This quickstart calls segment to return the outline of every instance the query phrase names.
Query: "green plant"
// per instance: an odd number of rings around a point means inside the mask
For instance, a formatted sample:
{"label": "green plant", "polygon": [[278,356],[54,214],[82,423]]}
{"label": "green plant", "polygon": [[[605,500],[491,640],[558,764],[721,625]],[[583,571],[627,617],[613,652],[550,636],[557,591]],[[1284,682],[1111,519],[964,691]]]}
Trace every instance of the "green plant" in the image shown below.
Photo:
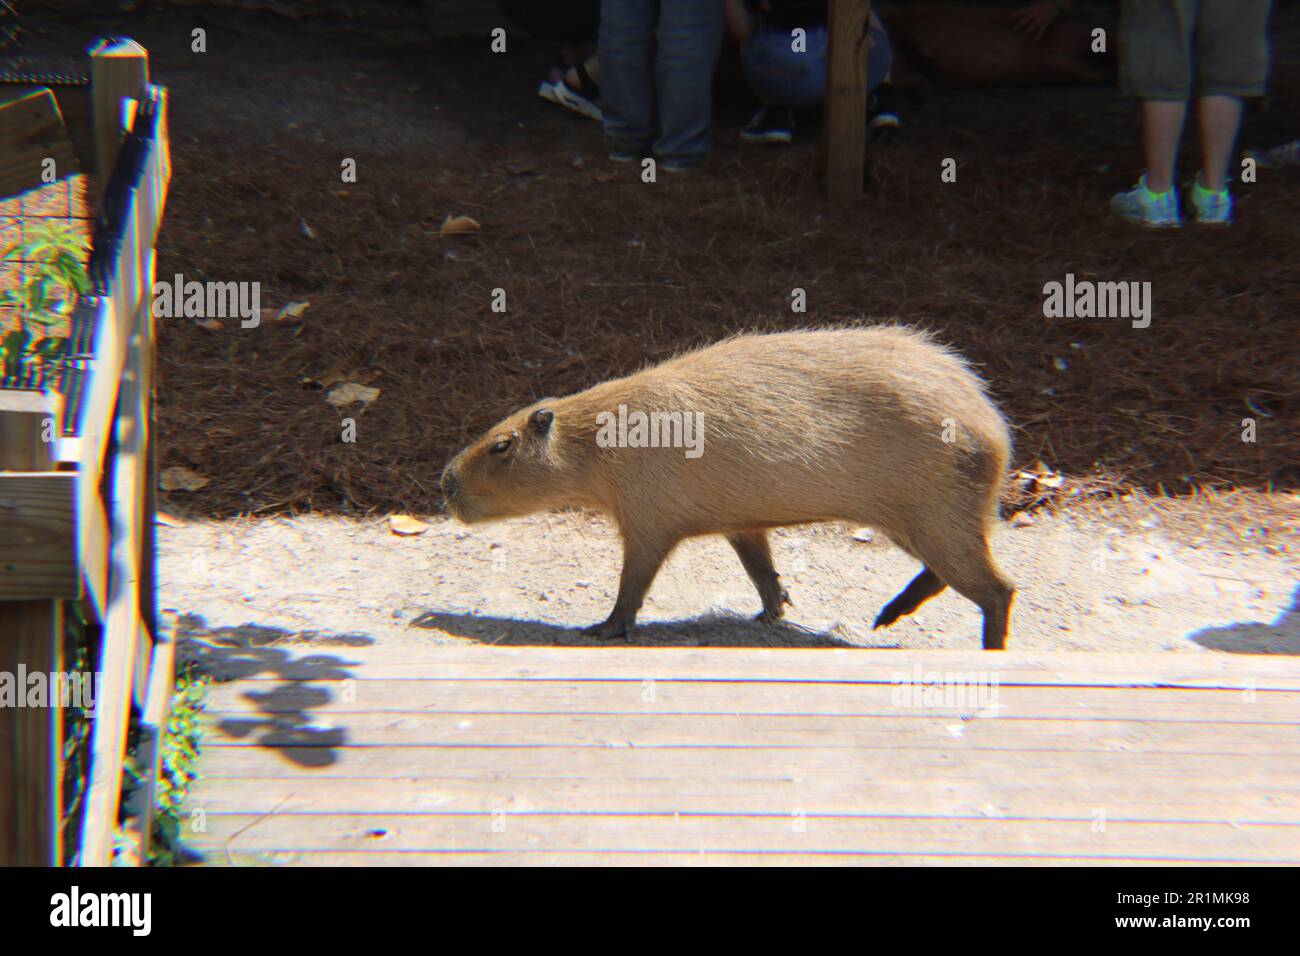
{"label": "green plant", "polygon": [[155,811],[150,865],[172,865],[186,858],[181,842],[183,807],[190,785],[197,775],[196,767],[201,733],[201,717],[209,678],[198,674],[191,665],[178,675],[161,750],[160,771],[155,790]]}
{"label": "green plant", "polygon": [[9,247],[0,259],[22,263],[23,277],[18,287],[0,292],[0,303],[15,310],[17,326],[0,339],[0,378],[21,379],[32,363],[51,368],[61,360],[67,347],[68,336],[55,334],[56,327],[66,322],[79,297],[90,293],[91,285],[85,262],[89,253],[89,242],[68,223],[55,220],[30,227],[22,240]]}

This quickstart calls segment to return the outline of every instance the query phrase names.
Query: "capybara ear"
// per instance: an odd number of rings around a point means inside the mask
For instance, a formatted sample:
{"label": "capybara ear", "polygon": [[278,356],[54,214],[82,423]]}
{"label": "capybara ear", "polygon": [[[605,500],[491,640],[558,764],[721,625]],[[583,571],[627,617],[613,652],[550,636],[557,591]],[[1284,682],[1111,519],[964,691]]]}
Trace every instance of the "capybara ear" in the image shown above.
{"label": "capybara ear", "polygon": [[554,418],[554,414],[550,409],[542,408],[535,411],[530,418],[530,426],[535,433],[539,435],[544,435],[548,433]]}

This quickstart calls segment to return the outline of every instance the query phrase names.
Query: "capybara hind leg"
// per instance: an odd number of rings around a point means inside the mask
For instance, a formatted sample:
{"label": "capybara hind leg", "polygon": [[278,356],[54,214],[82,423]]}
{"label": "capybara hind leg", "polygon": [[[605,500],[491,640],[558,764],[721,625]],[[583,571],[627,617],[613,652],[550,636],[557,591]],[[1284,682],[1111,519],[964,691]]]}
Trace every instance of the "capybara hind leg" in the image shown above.
{"label": "capybara hind leg", "polygon": [[1008,630],[1010,610],[1014,599],[1014,589],[1004,585],[1005,589],[986,604],[981,605],[983,616],[983,648],[987,650],[1004,650]]}
{"label": "capybara hind leg", "polygon": [[981,608],[984,617],[983,643],[984,649],[1002,649],[1005,645],[1013,588],[1001,575],[994,564],[983,533],[961,534],[952,528],[945,531],[934,531],[928,540],[915,542],[923,553],[923,560],[945,583]]}
{"label": "capybara hind leg", "polygon": [[751,531],[727,535],[727,539],[734,548],[751,580],[757,589],[763,604],[763,611],[757,616],[760,621],[770,623],[780,619],[783,614],[783,605],[792,603],[788,593],[781,585],[773,563],[766,531]]}
{"label": "capybara hind leg", "polygon": [[925,567],[909,584],[901,593],[891,600],[879,614],[874,622],[873,629],[891,625],[900,617],[911,614],[925,601],[941,592],[947,586],[929,567]]}
{"label": "capybara hind leg", "polygon": [[584,633],[607,639],[630,636],[635,626],[636,617],[652,582],[672,546],[673,542],[634,535],[630,536],[624,531],[624,557],[618,594],[615,605],[610,615],[605,621],[584,629]]}

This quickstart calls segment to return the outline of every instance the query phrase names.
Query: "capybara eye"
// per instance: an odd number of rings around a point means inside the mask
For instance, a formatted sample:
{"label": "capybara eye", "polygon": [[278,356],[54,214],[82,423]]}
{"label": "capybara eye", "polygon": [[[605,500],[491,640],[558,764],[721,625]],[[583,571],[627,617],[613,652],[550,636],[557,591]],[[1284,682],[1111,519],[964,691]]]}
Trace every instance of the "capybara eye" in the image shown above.
{"label": "capybara eye", "polygon": [[505,452],[510,447],[511,443],[511,439],[504,439],[494,444],[490,449],[490,454],[500,454]]}

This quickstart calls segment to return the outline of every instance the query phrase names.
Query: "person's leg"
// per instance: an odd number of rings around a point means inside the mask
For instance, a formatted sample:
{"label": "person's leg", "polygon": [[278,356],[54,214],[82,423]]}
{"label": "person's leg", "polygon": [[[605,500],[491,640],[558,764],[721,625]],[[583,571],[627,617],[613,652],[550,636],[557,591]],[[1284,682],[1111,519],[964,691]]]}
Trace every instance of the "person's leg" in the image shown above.
{"label": "person's leg", "polygon": [[1174,168],[1187,108],[1187,102],[1146,99],[1141,103],[1142,134],[1146,171],[1146,183],[1151,192],[1161,194],[1169,191],[1173,185]]}
{"label": "person's leg", "polygon": [[654,77],[655,25],[658,14],[658,4],[644,0],[602,0],[598,44],[601,67],[601,84],[604,132],[611,155],[620,158],[634,158],[633,154],[646,150],[655,137],[654,111],[655,101]]}
{"label": "person's leg", "polygon": [[1202,149],[1200,183],[1207,191],[1220,192],[1226,188],[1227,171],[1240,125],[1243,97],[1263,96],[1268,72],[1267,28],[1271,4],[1268,0],[1201,0],[1196,37],[1200,126]]}
{"label": "person's leg", "polygon": [[1174,169],[1192,83],[1191,42],[1198,0],[1122,0],[1119,36],[1120,85],[1122,95],[1140,100],[1145,171],[1134,189],[1114,196],[1110,206],[1122,218],[1152,226],[1179,226],[1178,198],[1173,186]]}
{"label": "person's leg", "polygon": [[655,66],[661,132],[654,144],[654,152],[660,157],[688,164],[703,161],[711,147],[712,81],[723,34],[724,12],[722,3],[699,0],[661,0]]}

